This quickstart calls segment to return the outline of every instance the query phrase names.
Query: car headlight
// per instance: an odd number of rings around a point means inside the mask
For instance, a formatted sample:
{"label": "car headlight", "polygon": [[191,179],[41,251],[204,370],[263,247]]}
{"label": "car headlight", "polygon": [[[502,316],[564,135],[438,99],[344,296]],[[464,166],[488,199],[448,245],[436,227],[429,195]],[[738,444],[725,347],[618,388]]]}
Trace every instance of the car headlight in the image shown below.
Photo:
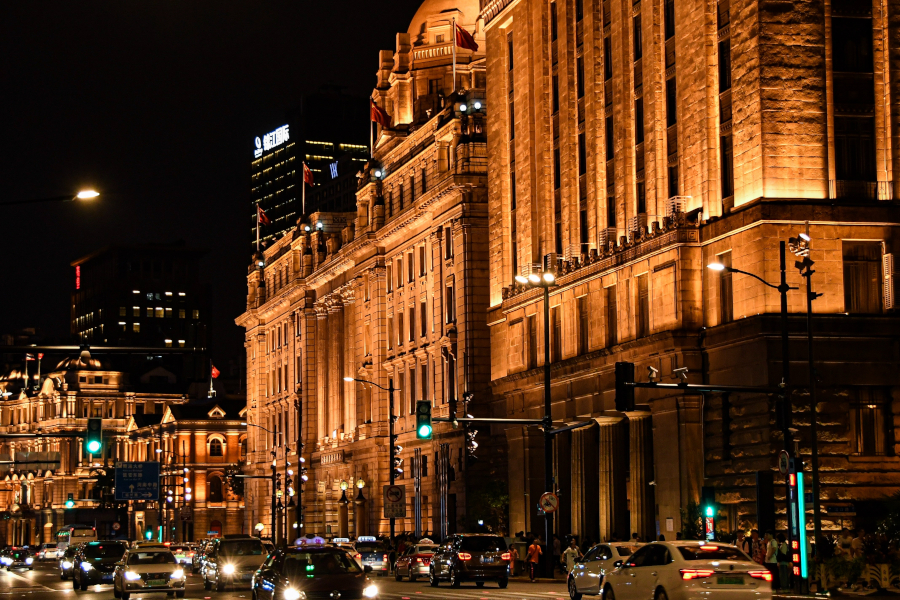
{"label": "car headlight", "polygon": [[140,575],[132,571],[126,571],[124,574],[124,578],[127,580],[131,581],[135,581],[140,579]]}
{"label": "car headlight", "polygon": [[230,564],[227,564],[223,566],[223,572],[226,574],[232,574],[236,571],[234,565]]}
{"label": "car headlight", "polygon": [[175,579],[179,579],[184,578],[184,571],[181,569],[177,569],[171,574],[171,578]]}
{"label": "car headlight", "polygon": [[65,569],[67,570],[72,568],[73,564],[69,561],[63,561],[62,563],[63,569]]}
{"label": "car headlight", "polygon": [[292,588],[289,588],[284,591],[283,596],[284,600],[300,600],[306,597],[304,593]]}
{"label": "car headlight", "polygon": [[93,565],[90,563],[86,561],[80,563],[81,569],[87,572],[93,569]]}
{"label": "car headlight", "polygon": [[363,591],[363,595],[367,598],[373,598],[377,597],[378,593],[378,589],[376,585],[370,583]]}
{"label": "car headlight", "polygon": [[29,565],[33,564],[34,560],[34,558],[30,557],[25,560],[25,563]]}

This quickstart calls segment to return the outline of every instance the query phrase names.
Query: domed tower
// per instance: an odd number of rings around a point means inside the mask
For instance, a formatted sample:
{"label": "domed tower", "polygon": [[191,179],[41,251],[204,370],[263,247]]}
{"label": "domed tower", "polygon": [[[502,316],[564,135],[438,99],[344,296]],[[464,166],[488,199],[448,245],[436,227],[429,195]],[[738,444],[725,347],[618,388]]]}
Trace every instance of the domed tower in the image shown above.
{"label": "domed tower", "polygon": [[[397,33],[395,51],[384,50],[380,53],[376,87],[371,98],[391,116],[391,129],[403,129],[407,126],[421,124],[436,114],[443,107],[443,99],[455,91],[485,88],[485,53],[484,36],[478,21],[479,5],[478,0],[426,0],[417,10],[406,33]],[[476,51],[454,46],[453,23],[473,35],[478,47]]]}

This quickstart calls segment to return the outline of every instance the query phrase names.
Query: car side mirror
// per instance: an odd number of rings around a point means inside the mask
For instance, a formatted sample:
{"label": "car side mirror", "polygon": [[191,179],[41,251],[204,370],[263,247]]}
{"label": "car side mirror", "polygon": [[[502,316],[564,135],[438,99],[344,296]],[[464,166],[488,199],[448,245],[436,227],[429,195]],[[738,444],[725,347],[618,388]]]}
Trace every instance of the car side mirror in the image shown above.
{"label": "car side mirror", "polygon": [[368,565],[367,565],[365,566],[364,567],[364,573],[369,573],[373,572],[373,567]]}
{"label": "car side mirror", "polygon": [[627,564],[623,567],[624,563],[622,560],[618,560],[614,562],[614,567],[618,568],[619,567],[620,567],[627,568]]}

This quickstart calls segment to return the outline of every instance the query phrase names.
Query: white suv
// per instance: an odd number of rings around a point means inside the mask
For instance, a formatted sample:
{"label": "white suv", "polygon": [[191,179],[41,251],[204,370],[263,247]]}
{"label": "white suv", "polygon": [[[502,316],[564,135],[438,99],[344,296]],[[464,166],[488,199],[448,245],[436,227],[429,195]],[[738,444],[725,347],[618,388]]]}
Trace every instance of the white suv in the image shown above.
{"label": "white suv", "polygon": [[718,600],[764,600],[772,598],[772,574],[764,567],[754,562],[736,547],[713,542],[677,541],[673,542],[654,542],[640,548],[620,566],[605,576],[603,586],[604,600],[707,600],[714,597]]}

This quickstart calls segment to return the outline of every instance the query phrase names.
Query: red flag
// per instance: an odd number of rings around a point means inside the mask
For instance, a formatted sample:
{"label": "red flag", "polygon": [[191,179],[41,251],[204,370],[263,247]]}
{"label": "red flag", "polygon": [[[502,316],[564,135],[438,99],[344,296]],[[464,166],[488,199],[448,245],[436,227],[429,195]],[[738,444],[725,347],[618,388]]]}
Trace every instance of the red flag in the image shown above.
{"label": "red flag", "polygon": [[314,182],[313,177],[313,173],[305,163],[303,163],[303,180],[305,184],[312,186]]}
{"label": "red flag", "polygon": [[217,378],[220,374],[220,372],[214,365],[212,366],[211,367],[211,376],[213,379]]}
{"label": "red flag", "polygon": [[384,127],[390,127],[390,116],[370,98],[370,117],[371,121],[378,123]]}
{"label": "red flag", "polygon": [[257,207],[258,223],[262,225],[269,225],[271,222],[261,207],[258,204]]}
{"label": "red flag", "polygon": [[35,359],[34,355],[29,353],[25,355],[25,360],[28,361],[34,361]]}
{"label": "red flag", "polygon": [[458,24],[456,24],[456,32],[455,37],[456,45],[462,48],[470,50],[474,52],[478,50],[478,45],[472,35]]}
{"label": "red flag", "polygon": [[44,355],[43,353],[38,353],[38,359],[42,359]]}

